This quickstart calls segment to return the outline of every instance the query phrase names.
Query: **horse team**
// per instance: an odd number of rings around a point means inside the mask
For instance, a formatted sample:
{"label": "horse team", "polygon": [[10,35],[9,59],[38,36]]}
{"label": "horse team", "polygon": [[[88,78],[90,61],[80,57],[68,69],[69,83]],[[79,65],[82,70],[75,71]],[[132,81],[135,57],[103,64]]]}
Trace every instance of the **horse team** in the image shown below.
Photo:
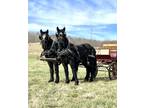
{"label": "horse team", "polygon": [[[96,76],[98,71],[97,66],[96,52],[94,48],[89,44],[85,43],[87,44],[74,45],[73,43],[70,43],[67,37],[65,27],[63,29],[59,29],[57,26],[55,37],[56,35],[56,39],[55,41],[51,39],[51,38],[49,35],[49,31],[44,31],[40,30],[40,34],[39,37],[43,50],[40,56],[40,57],[44,56],[47,58],[56,58],[58,62],[47,61],[50,71],[50,80],[47,82],[52,82],[59,83],[60,78],[59,77],[59,64],[62,64],[64,68],[65,75],[66,81],[65,79],[65,83],[69,83],[70,82],[69,75],[68,64],[69,64],[72,70],[73,77],[72,77],[71,81],[75,81],[75,85],[78,85],[79,83],[78,77],[77,75],[78,67],[80,63],[86,68],[86,75],[84,79],[84,81],[93,81]],[[55,73],[55,81],[54,78],[54,71]]]}

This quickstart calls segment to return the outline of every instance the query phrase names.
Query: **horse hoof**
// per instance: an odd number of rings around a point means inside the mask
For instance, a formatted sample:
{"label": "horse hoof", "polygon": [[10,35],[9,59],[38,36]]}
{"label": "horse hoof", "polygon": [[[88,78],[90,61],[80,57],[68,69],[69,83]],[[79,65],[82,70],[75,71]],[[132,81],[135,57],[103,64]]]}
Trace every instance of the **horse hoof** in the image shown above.
{"label": "horse hoof", "polygon": [[55,83],[59,83],[59,80],[56,80]]}
{"label": "horse hoof", "polygon": [[90,79],[89,82],[92,82],[93,80],[94,79]]}
{"label": "horse hoof", "polygon": [[65,83],[69,83],[71,81],[67,80],[66,79]]}
{"label": "horse hoof", "polygon": [[51,79],[47,82],[53,82],[55,80]]}
{"label": "horse hoof", "polygon": [[77,81],[76,80],[75,85],[79,85],[79,82]]}
{"label": "horse hoof", "polygon": [[89,80],[86,78],[85,77],[84,82],[87,82]]}
{"label": "horse hoof", "polygon": [[73,81],[74,81],[74,79],[70,80]]}

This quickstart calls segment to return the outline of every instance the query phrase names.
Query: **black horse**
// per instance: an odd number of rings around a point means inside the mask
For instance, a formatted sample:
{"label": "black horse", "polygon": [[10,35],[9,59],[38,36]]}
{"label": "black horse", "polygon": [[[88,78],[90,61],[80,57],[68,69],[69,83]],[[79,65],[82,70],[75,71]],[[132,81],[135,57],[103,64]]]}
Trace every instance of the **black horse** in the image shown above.
{"label": "black horse", "polygon": [[[42,45],[43,51],[40,56],[43,57],[41,56],[45,56],[47,58],[57,58],[57,55],[59,51],[58,46],[58,42],[51,39],[48,34],[48,30],[45,32],[44,33],[41,29],[40,31],[41,35],[39,37],[41,41]],[[50,69],[50,75],[51,73],[50,77],[50,81],[49,82],[53,81],[54,79],[53,75],[54,71],[53,72],[54,68],[53,70],[54,64],[55,66],[56,79],[55,82],[58,83],[59,81],[59,69],[60,68],[57,66],[61,64],[60,60],[59,62],[54,62],[56,63],[50,62],[48,62]],[[65,73],[66,79],[65,83],[69,83],[70,81],[68,77],[69,75],[67,62],[65,61],[66,62],[62,62],[62,66],[63,65]],[[45,39],[44,37],[43,39],[43,35],[46,35]]]}
{"label": "black horse", "polygon": [[95,49],[89,44],[73,45],[75,44],[69,43],[69,41],[66,35],[65,30],[65,26],[63,29],[59,29],[57,26],[57,31],[56,35],[58,43],[59,52],[58,53],[58,57],[57,57],[61,62],[65,62],[71,66],[73,75],[72,81],[75,80],[75,85],[78,85],[79,82],[77,76],[78,67],[81,62],[85,67],[86,69],[86,74],[85,81],[94,81],[92,80],[96,77],[97,73],[97,68],[96,53]]}
{"label": "black horse", "polygon": [[[44,32],[45,31],[40,30],[40,32],[39,39],[40,39],[43,50],[40,56],[40,57],[45,56],[46,58],[51,57],[55,57],[58,55],[55,53],[56,47],[51,48],[53,47],[51,46],[56,46],[55,43],[51,38],[48,33],[48,30]],[[49,66],[50,72],[50,80],[47,82],[53,82],[54,80],[54,69],[55,67],[55,72],[56,76],[55,83],[58,83],[59,81],[59,67],[58,63],[55,63],[48,61],[47,62]],[[47,55],[45,54],[51,50],[52,52],[51,51],[51,55]],[[52,50],[50,49],[54,49]]]}

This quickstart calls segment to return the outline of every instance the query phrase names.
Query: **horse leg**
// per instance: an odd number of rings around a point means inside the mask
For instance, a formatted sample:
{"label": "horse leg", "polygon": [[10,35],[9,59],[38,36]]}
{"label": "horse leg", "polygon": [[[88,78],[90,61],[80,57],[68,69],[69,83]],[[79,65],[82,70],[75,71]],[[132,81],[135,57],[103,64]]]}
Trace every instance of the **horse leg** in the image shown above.
{"label": "horse leg", "polygon": [[77,76],[78,64],[73,62],[74,63],[70,63],[71,69],[72,67],[72,71],[75,81],[75,85],[78,85],[79,83]]}
{"label": "horse leg", "polygon": [[98,73],[98,69],[97,64],[96,62],[95,69],[94,71],[93,69],[94,73],[94,77],[95,79]]}
{"label": "horse leg", "polygon": [[70,82],[69,77],[68,64],[64,63],[63,64],[63,65],[65,73],[66,80],[65,83],[69,83]]}
{"label": "horse leg", "polygon": [[50,70],[50,80],[47,82],[53,82],[54,80],[54,74],[53,63],[52,62],[48,62],[48,63]]}
{"label": "horse leg", "polygon": [[59,66],[56,62],[55,67],[55,72],[56,76],[55,83],[59,83]]}
{"label": "horse leg", "polygon": [[[75,81],[75,78],[73,74],[71,81]],[[77,66],[76,72],[77,72],[78,68]]]}
{"label": "horse leg", "polygon": [[89,68],[87,66],[86,68],[86,75],[84,81],[88,81],[89,80],[90,72]]}
{"label": "horse leg", "polygon": [[90,70],[91,77],[90,78],[90,82],[94,80],[94,78],[96,78],[98,72],[97,67],[97,63],[96,58],[92,58],[90,62],[89,68]]}
{"label": "horse leg", "polygon": [[75,81],[75,78],[73,74],[71,81]]}
{"label": "horse leg", "polygon": [[71,81],[75,81],[74,74],[71,80]]}
{"label": "horse leg", "polygon": [[91,66],[90,73],[90,80],[88,81],[92,82],[94,78],[94,70]]}
{"label": "horse leg", "polygon": [[97,71],[96,66],[92,65],[94,66],[91,65],[89,66],[88,67],[90,76],[88,77],[90,77],[89,81],[92,82],[96,76],[97,75]]}

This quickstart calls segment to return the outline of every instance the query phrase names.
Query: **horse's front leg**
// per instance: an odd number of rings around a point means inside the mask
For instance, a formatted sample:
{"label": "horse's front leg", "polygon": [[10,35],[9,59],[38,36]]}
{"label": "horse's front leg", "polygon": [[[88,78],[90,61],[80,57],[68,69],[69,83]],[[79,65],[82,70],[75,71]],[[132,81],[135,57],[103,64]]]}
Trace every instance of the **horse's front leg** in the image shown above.
{"label": "horse's front leg", "polygon": [[50,80],[47,82],[53,82],[54,80],[54,74],[53,63],[52,62],[48,62],[49,67],[50,71]]}
{"label": "horse's front leg", "polygon": [[75,81],[74,75],[73,74],[71,81]]}
{"label": "horse's front leg", "polygon": [[64,68],[66,80],[65,82],[68,83],[70,82],[69,77],[68,64],[66,63],[62,63]]}
{"label": "horse's front leg", "polygon": [[78,66],[78,64],[74,62],[71,62],[70,64],[72,71],[75,82],[75,85],[78,85],[79,83],[77,76]]}
{"label": "horse's front leg", "polygon": [[55,83],[59,83],[59,66],[57,62],[55,65],[55,72],[56,76]]}

